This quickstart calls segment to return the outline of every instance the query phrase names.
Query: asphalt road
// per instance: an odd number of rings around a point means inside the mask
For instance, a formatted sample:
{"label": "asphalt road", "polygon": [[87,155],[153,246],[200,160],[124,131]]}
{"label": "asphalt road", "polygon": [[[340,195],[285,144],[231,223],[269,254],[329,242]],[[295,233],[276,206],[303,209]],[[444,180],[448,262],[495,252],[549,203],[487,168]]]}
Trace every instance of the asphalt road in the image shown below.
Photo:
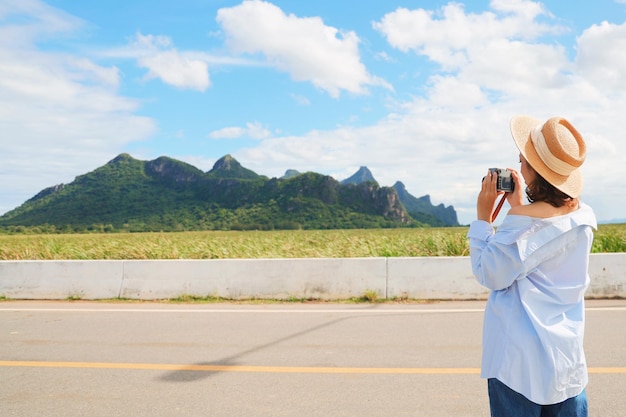
{"label": "asphalt road", "polygon": [[[213,417],[290,416],[319,417],[416,416],[477,417],[489,415],[485,381],[479,378],[483,302],[446,302],[430,304],[190,304],[61,302],[0,302],[0,417],[209,416]],[[625,417],[626,409],[626,301],[588,301],[586,347],[590,372],[589,399],[591,416]]]}

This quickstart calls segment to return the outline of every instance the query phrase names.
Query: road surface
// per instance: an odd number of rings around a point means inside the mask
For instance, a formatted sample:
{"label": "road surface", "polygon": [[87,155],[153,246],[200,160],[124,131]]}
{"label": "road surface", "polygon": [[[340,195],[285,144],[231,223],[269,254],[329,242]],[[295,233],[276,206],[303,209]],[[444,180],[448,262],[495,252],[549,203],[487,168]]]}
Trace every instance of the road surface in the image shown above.
{"label": "road surface", "polygon": [[[0,415],[8,417],[49,417],[174,416],[249,417],[253,416],[354,417],[380,416],[487,417],[489,413],[485,381],[479,378],[481,335],[484,302],[443,302],[424,304],[200,304],[0,301]],[[588,392],[591,416],[626,417],[626,300],[588,301],[586,347],[590,373]]]}

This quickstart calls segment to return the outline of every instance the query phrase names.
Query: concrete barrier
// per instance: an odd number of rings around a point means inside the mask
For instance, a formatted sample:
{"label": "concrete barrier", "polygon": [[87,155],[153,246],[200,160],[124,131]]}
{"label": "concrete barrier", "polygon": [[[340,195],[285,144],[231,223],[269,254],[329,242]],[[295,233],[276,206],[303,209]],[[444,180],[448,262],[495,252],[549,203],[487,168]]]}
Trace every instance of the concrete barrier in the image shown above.
{"label": "concrete barrier", "polygon": [[416,258],[388,258],[388,298],[433,299],[485,299],[488,295],[488,290],[480,285],[473,276],[469,257],[420,257]]}
{"label": "concrete barrier", "polygon": [[65,299],[69,298],[96,299],[118,298],[123,280],[123,261],[104,261],[96,260],[94,261],[0,261],[0,295],[7,298],[28,299]]}
{"label": "concrete barrier", "polygon": [[255,259],[130,261],[124,262],[123,284],[120,294],[121,298],[154,299],[170,298],[185,294],[217,296],[232,299],[267,298],[277,299],[300,298],[331,299],[343,299],[358,296],[369,290],[376,291],[380,296],[385,297],[386,265],[386,258],[372,258],[312,259]]}
{"label": "concrete barrier", "polygon": [[[489,292],[477,283],[472,275],[469,257],[417,257],[410,258],[236,259],[212,260],[127,260],[95,261],[0,261],[0,296],[9,299],[100,299],[123,298],[144,300],[174,298],[184,295],[221,297],[231,299],[345,299],[371,293],[380,298],[439,299],[485,299]],[[626,297],[626,253],[614,254],[592,254],[590,260],[591,285],[587,293],[588,298]]]}
{"label": "concrete barrier", "polygon": [[587,298],[600,298],[615,297],[626,298],[626,254],[622,253],[613,253],[611,254],[592,254],[590,258],[589,273],[591,277],[591,283],[587,293]]}

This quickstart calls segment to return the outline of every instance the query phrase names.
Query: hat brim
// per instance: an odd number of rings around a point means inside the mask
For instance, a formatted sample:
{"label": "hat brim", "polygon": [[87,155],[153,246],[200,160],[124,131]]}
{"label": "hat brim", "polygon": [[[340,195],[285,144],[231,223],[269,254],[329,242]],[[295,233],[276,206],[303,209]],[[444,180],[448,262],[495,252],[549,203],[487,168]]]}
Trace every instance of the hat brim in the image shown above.
{"label": "hat brim", "polygon": [[576,169],[568,176],[559,175],[546,166],[537,153],[530,138],[530,133],[534,128],[544,124],[539,120],[529,116],[516,116],[511,119],[510,128],[512,136],[520,152],[528,162],[533,169],[549,183],[572,198],[578,198],[582,191],[582,187],[583,183],[580,169]]}

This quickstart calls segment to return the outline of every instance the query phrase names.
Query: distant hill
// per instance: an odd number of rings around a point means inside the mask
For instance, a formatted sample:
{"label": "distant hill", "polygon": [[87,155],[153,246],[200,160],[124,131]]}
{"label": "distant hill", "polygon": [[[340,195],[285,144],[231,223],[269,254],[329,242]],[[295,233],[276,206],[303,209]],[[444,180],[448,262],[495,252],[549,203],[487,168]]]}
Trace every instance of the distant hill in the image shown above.
{"label": "distant hill", "polygon": [[223,178],[246,179],[252,180],[260,178],[260,176],[254,172],[241,166],[239,162],[234,159],[231,155],[226,155],[218,160],[214,165],[212,169],[207,173],[208,177],[215,178]]}
{"label": "distant hill", "polygon": [[374,178],[370,170],[366,166],[361,166],[357,172],[350,177],[340,182],[344,185],[347,184],[359,184],[367,182],[371,182],[377,184],[378,183]]}
{"label": "distant hill", "polygon": [[287,179],[292,178],[301,174],[299,171],[292,169],[288,169],[285,173],[281,178],[282,179]]}
{"label": "distant hill", "polygon": [[619,218],[617,219],[603,220],[597,222],[600,224],[626,224],[626,218]]}
{"label": "distant hill", "polygon": [[[367,168],[363,167],[352,178],[341,183],[331,177],[311,172],[301,173],[291,169],[280,179],[259,175],[244,167],[230,155],[220,158],[208,173],[186,163],[164,156],[151,161],[140,161],[127,154],[121,154],[103,166],[76,178],[72,183],[56,185],[43,190],[20,206],[0,217],[0,228],[37,227],[45,231],[121,231],[280,229],[319,229],[393,227],[411,227],[457,225],[453,207],[432,206],[427,196],[417,199],[409,194],[403,187],[380,187]],[[413,200],[420,202],[419,206],[413,204]]]}
{"label": "distant hill", "polygon": [[452,206],[447,207],[442,204],[435,206],[431,203],[429,194],[418,198],[417,198],[408,193],[403,183],[398,180],[393,186],[399,196],[400,200],[411,217],[418,221],[435,226],[459,226],[456,212]]}

